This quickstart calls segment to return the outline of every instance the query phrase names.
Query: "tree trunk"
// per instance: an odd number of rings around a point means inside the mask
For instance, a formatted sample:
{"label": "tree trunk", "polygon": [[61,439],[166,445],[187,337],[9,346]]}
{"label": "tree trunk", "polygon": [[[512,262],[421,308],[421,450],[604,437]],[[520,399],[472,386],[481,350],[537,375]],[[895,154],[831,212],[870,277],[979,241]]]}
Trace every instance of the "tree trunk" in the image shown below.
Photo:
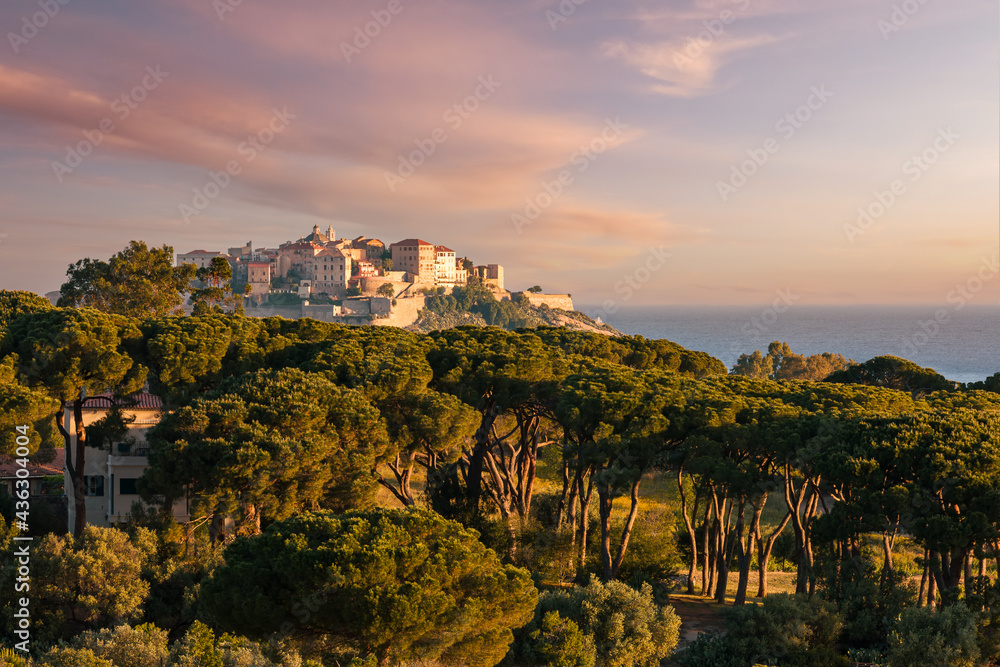
{"label": "tree trunk", "polygon": [[762,598],[766,597],[768,590],[768,583],[767,579],[769,563],[776,540],[786,527],[791,519],[791,515],[789,511],[785,516],[780,524],[768,537],[765,541],[758,541],[758,571],[759,577],[757,598]]}
{"label": "tree trunk", "polygon": [[[677,475],[677,481],[681,502],[681,508],[691,548],[691,558],[687,581],[687,594],[693,595],[695,590],[693,581],[697,563],[698,550],[697,541],[697,535],[691,518],[688,513],[687,498],[684,488],[683,481],[683,467],[679,467]],[[695,504],[692,514],[697,517],[697,507],[699,498],[696,493]]]}
{"label": "tree trunk", "polygon": [[639,488],[641,480],[641,476],[636,478],[632,486],[630,496],[630,510],[624,526],[622,532],[618,550],[612,566],[611,578],[616,579],[622,563],[623,562],[639,507]]}
{"label": "tree trunk", "polygon": [[928,583],[927,606],[931,606],[936,605],[936,576],[935,571],[938,567],[937,556],[936,552],[930,552],[928,567],[929,574]]}
{"label": "tree trunk", "polygon": [[[751,523],[745,538],[741,535],[737,544],[738,556],[740,567],[738,588],[734,604],[741,605],[745,603],[752,557],[756,540],[759,545],[760,537],[760,525],[762,513],[767,501],[767,493],[761,496],[759,503],[754,504],[754,513],[751,519]],[[743,510],[741,507],[741,523]]]}
{"label": "tree trunk", "polygon": [[397,486],[396,486],[378,474],[378,481],[385,488],[389,490],[404,507],[409,507],[415,505],[415,501],[413,497],[410,485],[413,469],[413,459],[410,458],[407,465],[403,464],[398,454],[395,461],[387,464],[395,478]]}
{"label": "tree trunk", "polygon": [[564,456],[563,461],[563,480],[561,493],[557,508],[557,518],[556,527],[557,531],[562,529],[566,515],[568,494],[569,494],[570,478],[569,470],[570,466],[569,459]]}
{"label": "tree trunk", "polygon": [[883,569],[888,572],[891,572],[894,568],[894,564],[892,550],[892,545],[890,541],[889,535],[884,533],[882,537],[883,555]]}
{"label": "tree trunk", "polygon": [[928,581],[929,567],[929,550],[925,549],[923,558],[924,564],[922,569],[922,573],[918,595],[918,607],[923,607],[925,603],[925,595]]}
{"label": "tree trunk", "polygon": [[735,529],[732,525],[732,517],[734,510],[734,501],[728,501],[728,509],[726,509],[727,500],[723,500],[724,517],[722,524],[723,530],[720,531],[720,539],[717,570],[718,568],[715,598],[720,604],[724,604],[728,585],[728,577],[731,563],[735,549]]}
{"label": "tree trunk", "polygon": [[710,547],[710,538],[713,515],[712,514],[712,505],[706,498],[706,506],[702,532],[702,555],[701,584],[700,595],[705,597],[711,589],[711,583],[708,578],[711,560]]}
{"label": "tree trunk", "polygon": [[581,509],[581,531],[580,558],[579,562],[582,570],[586,565],[587,550],[588,544],[587,544],[589,528],[589,510],[592,498],[593,484],[593,470],[587,476],[587,489],[585,494],[581,495],[580,499]]}
{"label": "tree trunk", "polygon": [[84,425],[82,412],[84,399],[80,397],[73,401],[73,412],[76,440],[74,464],[71,470],[75,477],[72,481],[73,489],[73,499],[75,511],[75,518],[73,531],[75,536],[79,537],[83,532],[87,522],[86,511],[86,489],[84,483],[86,469],[85,465],[86,449],[86,430]]}
{"label": "tree trunk", "polygon": [[475,440],[472,451],[469,457],[469,467],[466,480],[466,487],[467,497],[474,509],[478,509],[482,491],[482,480],[486,453],[491,446],[491,437],[497,414],[495,404],[491,401],[487,406],[482,416],[480,425],[475,434]]}
{"label": "tree trunk", "polygon": [[737,524],[737,538],[736,545],[739,568],[738,585],[736,595],[734,599],[734,605],[745,605],[754,541],[754,536],[758,534],[761,515],[767,498],[766,494],[761,497],[760,504],[755,507],[749,530],[745,531],[743,526],[745,510],[745,501],[741,501],[739,517]]}
{"label": "tree trunk", "polygon": [[568,499],[568,519],[569,527],[572,532],[572,546],[575,551],[577,536],[577,505],[578,499],[581,493],[582,477],[583,472],[582,467],[579,467],[573,478]]}
{"label": "tree trunk", "polygon": [[611,560],[611,545],[610,522],[611,512],[613,508],[613,499],[611,487],[603,483],[598,485],[599,503],[599,510],[601,530],[602,579],[606,583],[611,580],[612,563]]}

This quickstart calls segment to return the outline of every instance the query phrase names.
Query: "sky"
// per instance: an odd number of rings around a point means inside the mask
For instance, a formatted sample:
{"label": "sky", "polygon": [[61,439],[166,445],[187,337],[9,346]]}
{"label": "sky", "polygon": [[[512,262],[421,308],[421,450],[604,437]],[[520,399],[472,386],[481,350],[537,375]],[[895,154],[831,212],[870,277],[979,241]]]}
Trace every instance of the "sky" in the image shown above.
{"label": "sky", "polygon": [[988,304],[1000,301],[1000,87],[996,0],[662,0],[366,0],[148,0],[3,0],[0,17],[0,289],[58,290],[69,264],[83,257],[107,259],[134,238],[184,251],[242,246],[271,247],[332,225],[339,237],[373,236],[388,243],[414,237],[449,246],[478,264],[504,264],[508,288],[541,287],[606,307],[654,304],[768,304],[791,293],[799,304],[950,304],[957,289],[968,302]]}

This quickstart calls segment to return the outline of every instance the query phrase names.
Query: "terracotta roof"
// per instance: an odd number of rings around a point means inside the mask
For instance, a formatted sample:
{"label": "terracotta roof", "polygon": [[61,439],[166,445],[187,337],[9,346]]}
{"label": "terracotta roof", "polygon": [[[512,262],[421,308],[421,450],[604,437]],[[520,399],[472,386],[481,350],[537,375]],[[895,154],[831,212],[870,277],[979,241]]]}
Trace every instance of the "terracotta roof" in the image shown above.
{"label": "terracotta roof", "polygon": [[[119,399],[119,403],[124,409],[139,410],[163,410],[163,402],[159,397],[145,391],[131,395],[123,399]],[[112,407],[115,399],[112,394],[105,393],[92,396],[86,403],[86,408],[92,410],[106,410]]]}
{"label": "terracotta roof", "polygon": [[450,252],[454,253],[455,251],[445,246],[441,245],[438,245],[434,247],[437,252]]}
{"label": "terracotta roof", "polygon": [[223,253],[216,251],[194,250],[187,253],[182,253],[181,256],[194,255],[222,255]]}
{"label": "terracotta roof", "polygon": [[333,248],[326,248],[315,256],[316,258],[327,257],[336,257],[345,258],[345,256],[339,249]]}
{"label": "terracotta roof", "polygon": [[393,244],[389,247],[398,246],[432,246],[433,244],[427,242],[419,239],[406,239]]}
{"label": "terracotta roof", "polygon": [[269,267],[271,266],[270,262],[252,261],[247,263],[249,267]]}
{"label": "terracotta roof", "polygon": [[[57,447],[55,450],[55,457],[50,463],[28,463],[26,467],[29,471],[29,477],[39,477],[59,475],[63,475],[65,467],[65,447]],[[16,477],[16,472],[20,465],[14,460],[7,457],[0,457],[0,478],[12,478]]]}
{"label": "terracotta roof", "polygon": [[309,242],[304,243],[300,243],[286,244],[281,246],[279,251],[312,249],[314,250],[323,247],[316,244]]}

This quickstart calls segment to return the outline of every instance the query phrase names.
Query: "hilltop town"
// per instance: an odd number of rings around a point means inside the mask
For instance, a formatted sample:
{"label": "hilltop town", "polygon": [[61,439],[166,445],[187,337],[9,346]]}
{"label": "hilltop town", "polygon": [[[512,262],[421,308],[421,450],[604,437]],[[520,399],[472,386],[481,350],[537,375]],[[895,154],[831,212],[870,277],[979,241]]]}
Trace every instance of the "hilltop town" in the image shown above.
{"label": "hilltop town", "polygon": [[332,323],[388,325],[423,330],[446,328],[460,323],[483,324],[482,318],[467,312],[445,313],[434,307],[428,308],[428,300],[453,294],[455,289],[476,285],[489,292],[497,302],[513,301],[530,314],[527,319],[534,324],[547,324],[578,329],[613,332],[611,328],[575,311],[571,294],[543,294],[540,288],[517,292],[506,290],[504,267],[498,264],[478,265],[449,247],[412,237],[387,245],[379,239],[362,236],[338,239],[332,225],[324,233],[317,224],[310,234],[273,248],[255,247],[252,241],[223,251],[199,249],[177,255],[177,265],[188,264],[207,269],[215,258],[224,258],[232,268],[232,293],[244,295],[246,314],[257,317],[280,316],[292,319],[307,317]]}

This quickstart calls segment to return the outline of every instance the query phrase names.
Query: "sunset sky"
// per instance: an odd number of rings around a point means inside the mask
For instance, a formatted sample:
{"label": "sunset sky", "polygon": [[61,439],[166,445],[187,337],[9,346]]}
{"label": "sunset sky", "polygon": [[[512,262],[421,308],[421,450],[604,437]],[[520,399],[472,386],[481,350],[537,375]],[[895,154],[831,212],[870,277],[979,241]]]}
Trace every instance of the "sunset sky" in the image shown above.
{"label": "sunset sky", "polygon": [[[331,0],[106,0],[5,0],[0,6],[0,261],[3,289],[58,290],[68,264],[84,256],[106,259],[133,238],[183,251],[226,248],[248,241],[270,248],[332,224],[339,236],[371,235],[389,243],[412,236],[444,244],[480,263],[503,263],[509,289],[538,284],[586,303],[759,304],[790,288],[808,304],[944,304],[950,291],[978,276],[984,281],[972,298],[981,304],[998,302],[997,254],[1000,243],[1000,102],[997,0],[715,0],[644,2],[629,0]],[[90,152],[77,163],[69,148]],[[872,215],[859,224],[859,207]],[[621,288],[627,276],[638,289]]]}

